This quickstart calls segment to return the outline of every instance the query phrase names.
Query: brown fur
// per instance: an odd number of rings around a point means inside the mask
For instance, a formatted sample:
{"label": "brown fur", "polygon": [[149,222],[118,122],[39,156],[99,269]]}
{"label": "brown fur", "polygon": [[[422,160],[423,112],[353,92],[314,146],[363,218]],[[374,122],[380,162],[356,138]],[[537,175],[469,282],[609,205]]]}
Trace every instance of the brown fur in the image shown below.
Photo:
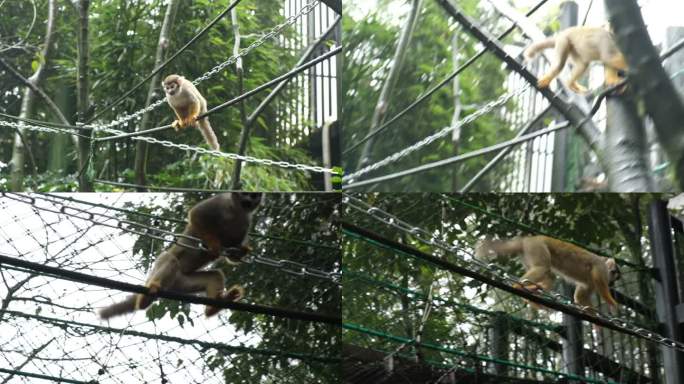
{"label": "brown fur", "polygon": [[485,240],[479,243],[476,249],[476,258],[485,258],[491,253],[498,255],[504,255],[521,254],[526,273],[520,278],[522,284],[517,284],[517,288],[524,287],[531,290],[539,289],[550,290],[553,285],[555,276],[559,275],[576,286],[574,298],[576,303],[583,306],[591,307],[590,294],[595,291],[610,305],[612,310],[617,310],[617,303],[610,293],[609,285],[619,278],[619,270],[614,259],[601,257],[575,245],[559,240],[545,236],[532,236],[515,238],[506,240]]}
{"label": "brown fur", "polygon": [[603,28],[593,27],[572,27],[561,31],[558,35],[530,45],[523,53],[527,61],[531,60],[541,50],[555,47],[556,53],[556,60],[549,72],[539,79],[538,84],[540,88],[548,87],[551,81],[560,74],[568,59],[574,64],[570,79],[565,84],[572,90],[581,94],[587,90],[577,82],[587,69],[590,63],[594,61],[601,61],[605,69],[605,85],[610,86],[618,83],[622,80],[617,72],[628,70],[624,57],[617,47],[612,34]]}

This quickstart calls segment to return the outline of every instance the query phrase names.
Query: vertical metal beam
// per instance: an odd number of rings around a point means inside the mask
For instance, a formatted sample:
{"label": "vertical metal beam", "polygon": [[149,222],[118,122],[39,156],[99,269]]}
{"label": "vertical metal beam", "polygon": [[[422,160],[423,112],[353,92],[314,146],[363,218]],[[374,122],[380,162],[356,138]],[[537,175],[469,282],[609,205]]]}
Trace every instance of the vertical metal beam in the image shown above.
{"label": "vertical metal beam", "polygon": [[[674,257],[670,220],[665,201],[657,200],[649,204],[649,235],[653,257],[654,266],[659,277],[656,281],[656,308],[659,320],[664,326],[665,336],[682,342],[682,331],[677,321],[675,307],[680,302],[676,284]],[[684,382],[684,353],[678,352],[674,349],[661,346],[666,384],[680,384]]]}
{"label": "vertical metal beam", "polygon": [[[491,344],[491,354],[494,358],[502,360],[510,360],[509,353],[509,318],[505,312],[500,312],[492,317],[489,329]],[[488,370],[490,373],[501,376],[507,376],[508,368],[506,365],[496,363],[492,363]]]}
{"label": "vertical metal beam", "polygon": [[[565,130],[554,133],[554,147],[551,189],[552,192],[565,192],[567,189],[567,173],[566,173],[569,148],[569,131]],[[578,4],[574,1],[564,1],[560,7],[560,22],[561,30],[577,25],[578,21]]]}
{"label": "vertical metal beam", "polygon": [[[583,337],[581,320],[564,312],[563,317],[563,323],[565,330],[562,346],[562,354],[566,372],[570,374],[581,376],[585,376],[585,370],[583,356]],[[569,284],[563,283],[563,294],[571,298],[574,294],[574,288]]]}

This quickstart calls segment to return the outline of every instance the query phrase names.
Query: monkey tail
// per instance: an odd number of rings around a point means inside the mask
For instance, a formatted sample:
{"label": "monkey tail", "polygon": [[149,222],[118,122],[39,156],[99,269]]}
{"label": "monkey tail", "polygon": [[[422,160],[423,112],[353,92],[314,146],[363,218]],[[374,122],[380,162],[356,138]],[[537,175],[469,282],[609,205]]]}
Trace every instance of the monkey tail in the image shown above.
{"label": "monkey tail", "polygon": [[531,61],[540,51],[551,48],[555,47],[555,37],[550,37],[546,39],[532,44],[524,51],[524,56],[526,61]]}
{"label": "monkey tail", "polygon": [[113,304],[98,311],[98,313],[101,319],[108,319],[112,317],[135,311],[135,307],[136,295],[131,295],[127,297],[127,298],[120,302]]}
{"label": "monkey tail", "polygon": [[485,260],[491,258],[491,256],[508,255],[519,253],[522,253],[523,249],[523,242],[521,238],[512,238],[514,239],[500,240],[494,240],[486,239],[482,241],[477,245],[475,254],[478,259]]}
{"label": "monkey tail", "polygon": [[208,118],[206,117],[198,121],[198,127],[207,144],[214,150],[219,150],[219,144],[216,136],[209,122]]}

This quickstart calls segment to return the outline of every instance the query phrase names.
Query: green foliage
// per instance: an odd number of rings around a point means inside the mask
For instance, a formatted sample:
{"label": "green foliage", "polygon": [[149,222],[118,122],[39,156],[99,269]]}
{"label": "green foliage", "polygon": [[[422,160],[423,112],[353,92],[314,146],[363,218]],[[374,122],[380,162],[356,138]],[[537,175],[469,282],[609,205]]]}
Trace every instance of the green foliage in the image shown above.
{"label": "green foliage", "polygon": [[[108,111],[94,123],[107,123],[119,116],[139,110],[145,105],[149,84],[144,85],[111,110],[106,107],[152,71],[162,23],[168,2],[161,0],[135,2],[117,1],[92,1],[89,12],[90,49],[88,67],[91,112]],[[299,111],[297,94],[302,90],[293,82],[259,115],[246,155],[298,163],[315,164],[305,145],[307,138],[302,132],[311,126],[306,116],[299,116],[302,126],[276,130],[283,120],[282,111]],[[147,180],[151,185],[230,189],[233,162],[194,155],[190,152],[148,143]],[[283,48],[279,39],[273,39],[244,57],[245,75],[243,89],[239,88],[234,66],[230,66],[198,86],[211,108],[288,71],[298,59],[299,51]],[[77,15],[72,4],[59,2],[54,51],[47,78],[42,87],[60,106],[71,121],[76,119],[69,110],[75,103],[77,40]],[[65,176],[79,173],[73,142],[68,140],[57,147],[54,134],[27,132],[27,146],[32,150],[40,180],[25,185],[32,190],[72,190],[72,184],[59,185]],[[161,78],[174,72],[195,79],[233,55],[234,36],[229,14],[160,73]],[[96,145],[89,170],[94,177],[135,183],[134,166],[136,140],[120,140]],[[227,6],[225,2],[203,1],[180,1],[171,31],[166,57],[174,53]],[[281,0],[244,0],[237,8],[243,48],[255,41],[267,30],[284,21]],[[305,190],[311,188],[308,173],[269,166],[251,164],[245,167],[243,184],[251,188],[278,188],[284,190]],[[43,42],[47,2],[36,1],[38,12],[33,32],[29,37],[29,54],[18,50],[11,51],[8,61],[27,77],[43,60],[38,49]],[[242,124],[238,105],[212,114],[210,118],[223,152],[237,153]],[[3,44],[22,37],[34,12],[29,3],[2,6],[3,22],[0,31]],[[0,103],[0,112],[17,115],[23,90],[11,75],[0,71],[0,89],[5,93]],[[156,138],[180,144],[206,146],[198,130],[187,129],[179,133],[172,130],[152,135]],[[174,115],[168,106],[163,105],[150,113],[148,128],[168,124]],[[0,131],[0,160],[9,162],[14,134],[9,128]],[[59,151],[59,157],[68,159],[66,167],[54,173],[48,173],[52,151]],[[41,102],[37,102],[35,118],[54,121],[51,111]],[[267,90],[245,101],[246,113],[252,112],[267,94]],[[139,128],[140,119],[116,128],[129,132]],[[155,84],[154,101],[164,97],[159,84]],[[296,37],[295,30],[287,27],[283,36]],[[59,93],[66,88],[72,93],[60,101]],[[96,188],[106,190],[112,188],[98,184]],[[32,166],[27,158],[27,175]]]}
{"label": "green foliage", "polygon": [[[391,63],[403,19],[385,19],[382,15],[389,14],[388,7],[395,9],[399,1],[384,2],[361,20],[345,19],[343,23],[345,52],[342,87],[345,98],[343,109],[343,142],[347,147],[359,140],[368,133],[370,121],[381,87]],[[458,64],[462,63],[480,48],[465,32],[453,27],[442,9],[433,2],[425,2],[406,57],[401,68],[400,79],[391,97],[386,119],[393,117],[430,88],[453,72],[455,67],[450,46],[453,35],[459,36]],[[372,160],[377,161],[430,135],[450,124],[454,110],[453,86],[448,85],[440,89],[425,102],[391,125],[376,141],[372,153]],[[461,101],[464,108],[461,118],[475,111],[471,106],[479,106],[503,93],[504,80],[508,72],[492,54],[486,54],[460,75]],[[496,143],[512,136],[510,128],[504,125],[499,113],[491,113],[462,128],[458,153],[464,153]],[[453,181],[447,168],[437,170],[389,182],[374,188],[380,191],[451,191]],[[375,173],[377,175],[390,173],[453,156],[455,149],[451,141],[446,137]],[[453,169],[462,184],[481,169],[488,159],[476,158]],[[476,1],[459,2],[459,6],[475,17],[485,18],[488,12],[479,8]],[[345,158],[345,168],[349,171],[356,169],[360,148]],[[498,20],[485,28],[495,30],[498,26]]]}

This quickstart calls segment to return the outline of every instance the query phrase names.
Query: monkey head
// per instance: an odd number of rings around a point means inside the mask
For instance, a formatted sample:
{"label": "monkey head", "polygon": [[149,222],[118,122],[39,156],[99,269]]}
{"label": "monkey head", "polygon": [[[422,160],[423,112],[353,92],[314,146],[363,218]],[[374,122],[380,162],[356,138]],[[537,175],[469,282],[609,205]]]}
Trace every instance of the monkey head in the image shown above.
{"label": "monkey head", "polygon": [[609,275],[609,286],[613,286],[616,281],[620,279],[621,275],[619,268],[614,258],[608,258],[605,262]]}
{"label": "monkey head", "polygon": [[233,192],[232,197],[245,211],[250,212],[254,211],[261,203],[263,197],[263,193],[259,192]]}
{"label": "monkey head", "polygon": [[181,76],[173,74],[166,77],[162,82],[162,86],[166,94],[170,96],[175,95],[179,91],[181,82],[184,78]]}

